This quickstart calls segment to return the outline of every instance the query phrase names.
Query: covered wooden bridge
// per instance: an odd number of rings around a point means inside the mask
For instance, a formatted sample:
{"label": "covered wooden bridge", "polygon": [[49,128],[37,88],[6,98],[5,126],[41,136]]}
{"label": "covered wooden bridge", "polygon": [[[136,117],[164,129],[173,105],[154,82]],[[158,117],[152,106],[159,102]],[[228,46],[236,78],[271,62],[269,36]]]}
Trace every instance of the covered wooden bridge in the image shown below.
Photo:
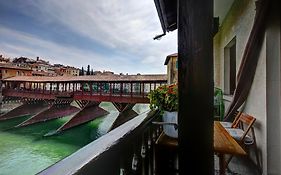
{"label": "covered wooden bridge", "polygon": [[3,80],[3,96],[18,97],[33,99],[42,99],[53,100],[65,98],[76,100],[98,101],[100,102],[104,101],[122,103],[148,103],[149,101],[147,95],[151,90],[155,89],[159,86],[167,83],[167,78],[165,74],[153,75],[116,75],[111,75],[78,76],[43,77],[17,76]]}
{"label": "covered wooden bridge", "polygon": [[[22,105],[5,114],[0,116],[0,121],[19,117],[27,115],[33,116],[15,127],[20,127],[62,117],[69,115],[73,115],[69,121],[56,130],[59,132],[95,119],[108,113],[107,111],[99,107],[100,102],[111,102],[120,113],[111,128],[112,129],[136,116],[138,114],[131,108],[137,103],[149,103],[149,100],[147,96],[150,91],[155,89],[159,86],[167,83],[167,78],[165,74],[157,75],[111,75],[77,76],[66,77],[68,76],[52,77],[19,76],[6,79],[2,81],[2,93],[5,99],[20,98],[23,103]],[[75,101],[77,105],[72,105]]]}

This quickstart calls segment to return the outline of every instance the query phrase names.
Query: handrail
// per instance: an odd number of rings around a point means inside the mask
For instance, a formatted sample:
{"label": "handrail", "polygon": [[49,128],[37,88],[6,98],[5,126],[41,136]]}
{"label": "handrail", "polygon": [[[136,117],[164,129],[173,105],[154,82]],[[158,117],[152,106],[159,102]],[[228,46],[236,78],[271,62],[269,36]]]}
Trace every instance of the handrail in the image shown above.
{"label": "handrail", "polygon": [[[159,126],[152,125],[151,122],[156,119],[159,113],[156,111],[147,111],[127,122],[87,145],[71,155],[51,166],[40,172],[39,175],[52,174],[62,174],[66,175],[75,174],[120,174],[121,171],[140,171],[138,160],[148,155],[151,144],[160,133]],[[144,163],[142,163],[143,168],[150,166]]]}

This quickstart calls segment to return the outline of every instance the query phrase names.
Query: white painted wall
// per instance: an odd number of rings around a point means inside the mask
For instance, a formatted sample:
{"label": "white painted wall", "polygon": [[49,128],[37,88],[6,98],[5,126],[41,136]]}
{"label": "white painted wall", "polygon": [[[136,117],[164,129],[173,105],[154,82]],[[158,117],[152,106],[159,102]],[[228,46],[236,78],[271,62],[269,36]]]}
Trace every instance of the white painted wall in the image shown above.
{"label": "white painted wall", "polygon": [[[267,27],[266,33],[260,55],[253,83],[247,100],[244,106],[243,111],[257,118],[257,120],[254,126],[255,128],[258,147],[262,161],[262,166],[263,174],[267,175],[281,175],[281,113],[280,109],[281,105],[281,86],[280,82],[281,78],[280,43],[280,13],[277,9],[275,14],[268,18],[270,22]],[[224,48],[236,35],[236,67],[238,72],[245,47],[247,41],[254,21],[255,11],[255,0],[236,0],[230,11],[223,22],[219,31],[214,38],[214,53],[215,85],[224,89]],[[226,100],[230,101],[232,98],[228,96]],[[227,109],[229,102],[226,101],[226,109]],[[274,15],[277,19],[272,18]],[[278,12],[279,17],[276,16]]]}
{"label": "white painted wall", "polygon": [[[267,174],[267,136],[266,105],[266,47],[265,43],[264,43],[260,52],[260,55],[252,87],[249,94],[244,106],[244,112],[249,114],[255,117],[256,119],[254,126],[256,138],[258,149],[260,153],[259,158],[260,156],[263,172],[265,174]],[[255,162],[256,158],[255,155],[251,155],[252,158]]]}
{"label": "white painted wall", "polygon": [[[240,66],[241,60],[245,47],[248,38],[253,25],[255,12],[255,0],[236,0],[232,6],[229,12],[224,20],[221,25],[219,31],[214,38],[214,72],[215,86],[224,89],[224,71],[225,73],[224,64],[224,49],[231,40],[236,36],[236,72],[238,72]],[[232,100],[232,96],[225,96],[225,109],[227,110],[231,100]]]}
{"label": "white painted wall", "polygon": [[267,91],[267,145],[268,175],[281,175],[281,114],[280,108],[281,104],[281,86],[280,82],[281,78],[281,70],[280,49],[281,51],[280,42],[280,9],[278,9],[278,5],[275,5],[275,10],[271,10],[269,25],[266,32],[266,55],[267,59],[266,63],[267,69],[266,74],[267,72],[267,79],[266,84],[267,88],[266,93]]}
{"label": "white painted wall", "polygon": [[[281,113],[280,109],[281,103],[281,86],[280,82],[281,78],[280,43],[280,14],[277,9],[275,16],[273,10],[271,10],[271,16],[267,19],[270,19],[266,31],[264,43],[260,56],[258,65],[254,81],[248,98],[245,107],[244,111],[255,116],[257,119],[255,126],[258,146],[261,152],[263,167],[263,174],[274,175],[281,175]],[[279,18],[277,17],[276,13],[279,13]]]}

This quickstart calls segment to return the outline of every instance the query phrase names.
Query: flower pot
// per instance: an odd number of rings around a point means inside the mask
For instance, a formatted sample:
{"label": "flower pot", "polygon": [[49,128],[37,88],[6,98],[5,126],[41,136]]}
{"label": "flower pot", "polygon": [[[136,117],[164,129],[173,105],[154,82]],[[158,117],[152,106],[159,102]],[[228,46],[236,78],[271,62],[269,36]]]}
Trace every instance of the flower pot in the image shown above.
{"label": "flower pot", "polygon": [[[173,123],[178,124],[177,119],[178,121],[178,113],[177,111],[173,112],[164,111],[164,113],[162,117],[164,123]],[[163,126],[163,130],[166,135],[174,138],[178,138],[178,131],[177,127],[174,126],[176,125],[170,124],[164,124]]]}

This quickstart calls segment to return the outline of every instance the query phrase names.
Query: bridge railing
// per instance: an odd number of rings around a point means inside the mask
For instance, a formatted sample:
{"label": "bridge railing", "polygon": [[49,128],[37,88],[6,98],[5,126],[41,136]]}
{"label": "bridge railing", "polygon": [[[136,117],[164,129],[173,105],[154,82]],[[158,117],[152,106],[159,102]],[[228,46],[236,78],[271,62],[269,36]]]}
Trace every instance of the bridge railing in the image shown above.
{"label": "bridge railing", "polygon": [[3,88],[3,93],[5,96],[5,93],[12,93],[29,94],[40,94],[49,95],[53,95],[58,96],[56,95],[63,96],[72,96],[73,94],[73,92],[65,91],[54,91],[38,89],[25,89],[13,88],[15,89],[7,88]]}
{"label": "bridge railing", "polygon": [[143,113],[113,130],[64,159],[40,172],[41,175],[50,174],[124,174],[152,174],[155,170],[155,144],[154,144],[162,129],[158,126],[151,123],[158,119],[159,114],[155,111],[148,111]]}

